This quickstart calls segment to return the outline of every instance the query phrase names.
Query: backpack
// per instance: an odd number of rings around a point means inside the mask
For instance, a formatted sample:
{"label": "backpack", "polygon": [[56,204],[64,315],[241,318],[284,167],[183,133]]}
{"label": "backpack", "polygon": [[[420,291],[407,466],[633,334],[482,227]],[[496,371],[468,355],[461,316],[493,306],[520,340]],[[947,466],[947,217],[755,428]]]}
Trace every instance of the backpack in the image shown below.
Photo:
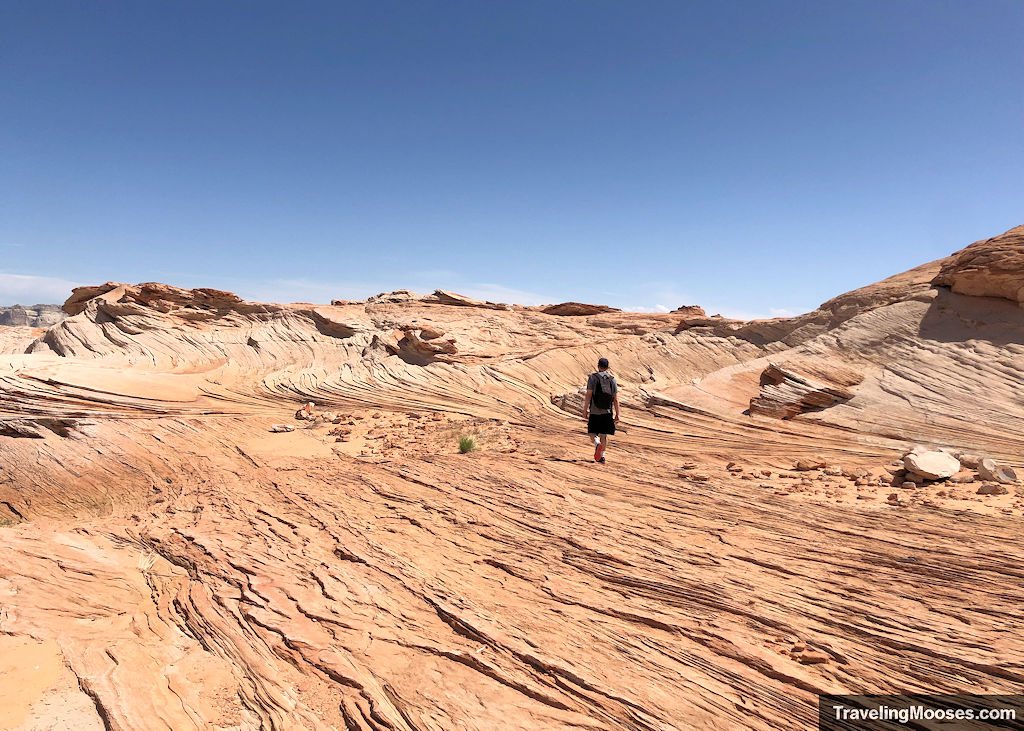
{"label": "backpack", "polygon": [[592,396],[591,405],[600,409],[607,410],[611,408],[613,404],[613,394],[605,390],[601,382],[605,380],[598,374]]}

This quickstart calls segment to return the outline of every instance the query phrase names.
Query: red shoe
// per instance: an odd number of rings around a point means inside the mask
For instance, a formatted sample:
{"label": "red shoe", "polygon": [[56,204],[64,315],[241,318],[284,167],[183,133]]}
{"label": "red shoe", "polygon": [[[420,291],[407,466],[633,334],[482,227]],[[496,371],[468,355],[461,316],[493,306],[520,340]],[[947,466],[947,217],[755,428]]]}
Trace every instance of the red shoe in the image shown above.
{"label": "red shoe", "polygon": [[595,462],[599,462],[603,461],[604,444],[599,444],[596,446],[594,458]]}

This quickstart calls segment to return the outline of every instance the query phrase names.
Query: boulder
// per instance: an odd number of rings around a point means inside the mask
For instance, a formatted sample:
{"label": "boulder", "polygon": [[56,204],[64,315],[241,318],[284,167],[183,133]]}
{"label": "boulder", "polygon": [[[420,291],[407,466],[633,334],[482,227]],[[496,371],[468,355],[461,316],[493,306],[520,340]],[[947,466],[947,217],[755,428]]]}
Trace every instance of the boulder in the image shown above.
{"label": "boulder", "polygon": [[1015,471],[1009,468],[997,465],[993,459],[985,458],[980,461],[977,468],[979,477],[984,481],[988,482],[1005,483],[1013,483],[1017,481],[1017,477]]}
{"label": "boulder", "polygon": [[930,451],[911,452],[904,457],[905,468],[910,472],[929,480],[936,480],[948,478],[960,471],[960,461],[946,452],[936,450]]}

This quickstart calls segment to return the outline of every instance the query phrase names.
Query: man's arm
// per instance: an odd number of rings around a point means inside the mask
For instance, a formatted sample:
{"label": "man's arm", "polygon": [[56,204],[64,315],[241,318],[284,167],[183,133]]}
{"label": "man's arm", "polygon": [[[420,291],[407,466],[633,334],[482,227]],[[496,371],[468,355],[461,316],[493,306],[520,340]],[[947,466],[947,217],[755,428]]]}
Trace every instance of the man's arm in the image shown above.
{"label": "man's arm", "polygon": [[614,421],[617,422],[619,421],[620,410],[618,393],[617,390],[614,396]]}
{"label": "man's arm", "polygon": [[593,394],[593,389],[589,389],[586,391],[583,412],[583,418],[588,420],[589,416],[589,410]]}

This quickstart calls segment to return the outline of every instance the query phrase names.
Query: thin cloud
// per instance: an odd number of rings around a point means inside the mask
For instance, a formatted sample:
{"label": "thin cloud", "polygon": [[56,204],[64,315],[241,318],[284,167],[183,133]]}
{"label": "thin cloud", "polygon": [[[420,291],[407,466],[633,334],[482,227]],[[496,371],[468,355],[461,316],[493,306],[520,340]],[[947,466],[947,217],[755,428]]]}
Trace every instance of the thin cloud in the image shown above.
{"label": "thin cloud", "polygon": [[78,282],[56,277],[7,273],[0,272],[0,305],[5,306],[17,304],[25,305],[40,304],[63,304],[70,296],[73,288],[83,285]]}
{"label": "thin cloud", "polygon": [[507,287],[499,284],[489,283],[478,283],[469,285],[456,289],[459,293],[474,298],[488,301],[531,306],[554,303],[562,301],[549,295]]}
{"label": "thin cloud", "polygon": [[646,313],[666,313],[670,312],[674,309],[662,304],[657,304],[651,307],[641,306],[631,306],[622,308],[625,312]]}

